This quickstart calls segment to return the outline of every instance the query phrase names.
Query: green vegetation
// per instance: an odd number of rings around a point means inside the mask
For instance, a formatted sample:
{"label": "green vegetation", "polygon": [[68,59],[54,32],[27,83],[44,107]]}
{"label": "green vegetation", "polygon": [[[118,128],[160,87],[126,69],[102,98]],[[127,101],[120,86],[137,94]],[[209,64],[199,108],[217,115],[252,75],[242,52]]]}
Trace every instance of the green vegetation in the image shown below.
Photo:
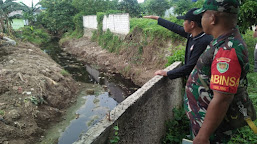
{"label": "green vegetation", "polygon": [[242,35],[245,42],[247,46],[249,57],[248,55],[250,66],[250,72],[253,72],[254,66],[254,53],[255,45],[257,42],[257,38],[253,38],[253,32],[252,30],[248,30],[245,32],[246,33]]}
{"label": "green vegetation", "polygon": [[62,69],[60,73],[64,76],[70,75],[69,74],[69,72],[65,71],[67,70]]}
{"label": "green vegetation", "polygon": [[139,16],[141,10],[139,9],[141,9],[137,1],[138,0],[123,0],[118,4],[119,10],[120,10],[126,13],[129,13],[131,17],[135,17]]}
{"label": "green vegetation", "polygon": [[[174,42],[175,41],[181,41],[186,40],[177,34],[170,31],[163,27],[158,25],[156,20],[147,19],[137,18],[133,18],[131,19],[130,20],[130,32],[134,32],[132,31],[136,28],[138,28],[142,29],[142,33],[146,35],[146,36],[151,38],[152,39],[161,39],[166,40],[170,39]],[[176,18],[177,17],[172,16],[169,18],[167,18],[167,20],[171,21],[180,25],[183,26],[183,21]]]}
{"label": "green vegetation", "polygon": [[[236,135],[234,135],[229,143],[229,144],[240,143],[257,143],[257,135],[253,133],[249,126],[244,126],[237,131]],[[257,110],[257,73],[252,72],[247,75],[248,81],[248,92],[251,99],[252,100],[255,107]],[[257,120],[254,121],[255,125],[257,125]],[[253,56],[252,58],[248,57],[250,58],[248,59],[253,59]]]}
{"label": "green vegetation", "polygon": [[47,104],[47,102],[42,98],[44,97],[38,96],[31,96],[26,98],[25,97],[24,102],[30,101],[32,103],[36,105],[40,105],[44,103]]}
{"label": "green vegetation", "polygon": [[22,15],[23,19],[29,20],[27,21],[30,22],[31,26],[32,24],[33,26],[36,21],[36,16],[34,15],[36,11],[40,9],[40,7],[38,7],[39,3],[38,3],[34,5],[32,0],[32,4],[31,7],[28,6],[22,2],[20,2],[20,5],[22,6],[20,6],[23,11],[23,17]]}
{"label": "green vegetation", "polygon": [[241,32],[245,33],[249,28],[251,28],[252,25],[256,25],[257,13],[257,4],[256,0],[241,0],[242,4],[241,4],[239,16],[238,21],[239,28]]}
{"label": "green vegetation", "polygon": [[17,3],[12,0],[4,0],[6,1],[0,0],[0,32],[8,33],[11,34],[12,32],[11,24],[12,20],[13,19],[17,17],[13,16],[9,17],[8,14],[14,11],[19,10],[21,9]]}
{"label": "green vegetation", "polygon": [[4,110],[0,110],[0,115],[3,116],[5,115],[5,111]]}
{"label": "green vegetation", "polygon": [[110,141],[110,143],[114,143],[114,144],[118,143],[120,139],[118,135],[119,128],[117,124],[116,126],[113,127],[114,131],[114,135]]}
{"label": "green vegetation", "polygon": [[61,35],[71,30],[75,30],[75,25],[73,21],[73,18],[78,12],[74,6],[68,1],[55,1],[43,0],[39,3],[43,6],[42,7],[46,8],[45,12],[41,13],[42,14],[38,16],[38,23],[39,23],[45,27],[51,34],[56,35]]}
{"label": "green vegetation", "polygon": [[110,32],[109,28],[106,32],[102,32],[101,36],[100,34],[99,36],[99,32],[97,32],[97,31],[93,33],[92,39],[93,41],[97,41],[99,45],[103,48],[108,50],[110,52],[117,52],[118,54],[122,41],[118,38],[119,37]]}
{"label": "green vegetation", "polygon": [[167,0],[148,0],[145,2],[145,6],[146,12],[150,15],[154,15],[163,16],[165,11],[170,8],[169,1]]}
{"label": "green vegetation", "polygon": [[189,126],[190,123],[189,120],[185,114],[185,112],[183,108],[174,108],[173,111],[173,119],[166,122],[166,126],[167,128],[165,137],[162,139],[162,143],[165,144],[180,144],[183,138],[186,138],[187,135],[190,135],[190,131]]}
{"label": "green vegetation", "polygon": [[17,32],[16,35],[16,37],[21,39],[25,41],[28,41],[37,45],[42,45],[40,44],[46,43],[51,40],[49,35],[44,29],[38,28],[31,26],[25,26],[25,27],[18,29],[22,32]]}
{"label": "green vegetation", "polygon": [[164,66],[167,67],[173,63],[177,61],[182,61],[180,62],[184,63],[185,55],[185,49],[184,47],[186,46],[178,45],[174,50],[173,48],[172,56],[169,56],[167,57],[168,61],[166,65]]}

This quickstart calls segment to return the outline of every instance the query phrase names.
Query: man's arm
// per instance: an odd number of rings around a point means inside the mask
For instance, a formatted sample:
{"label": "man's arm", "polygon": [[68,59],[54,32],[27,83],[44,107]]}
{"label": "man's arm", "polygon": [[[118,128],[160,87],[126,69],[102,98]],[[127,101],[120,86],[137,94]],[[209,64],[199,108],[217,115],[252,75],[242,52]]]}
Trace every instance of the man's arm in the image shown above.
{"label": "man's arm", "polygon": [[216,91],[212,91],[214,92],[214,96],[209,105],[207,111],[203,124],[201,127],[199,132],[195,138],[193,142],[193,144],[208,144],[209,142],[209,138],[211,135],[216,129],[220,124],[224,118],[229,106],[232,101],[234,97],[234,95],[232,94],[227,94]]}
{"label": "man's arm", "polygon": [[182,66],[173,70],[166,72],[168,71],[160,70],[156,71],[155,74],[156,75],[168,76],[171,79],[173,79],[189,75],[194,67],[197,61],[197,59],[195,60],[193,59],[190,63]]}
{"label": "man's arm", "polygon": [[158,24],[170,30],[171,31],[176,33],[183,37],[187,38],[188,33],[186,33],[183,27],[177,24],[161,18],[158,16],[145,16],[142,18],[155,19],[153,20],[158,20]]}
{"label": "man's arm", "polygon": [[212,38],[206,37],[202,40],[202,41],[195,44],[194,47],[193,51],[191,52],[191,56],[189,58],[188,62],[184,65],[180,67],[173,70],[167,72],[167,76],[171,79],[173,79],[189,75],[193,69],[197,62],[197,61],[202,53],[204,52],[208,44],[210,43],[211,39]]}

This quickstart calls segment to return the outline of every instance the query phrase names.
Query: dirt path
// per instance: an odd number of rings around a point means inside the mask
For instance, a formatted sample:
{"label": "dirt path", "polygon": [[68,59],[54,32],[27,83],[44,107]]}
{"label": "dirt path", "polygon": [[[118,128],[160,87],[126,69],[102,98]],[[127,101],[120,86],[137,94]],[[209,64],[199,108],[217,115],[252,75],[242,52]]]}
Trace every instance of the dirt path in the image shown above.
{"label": "dirt path", "polygon": [[62,68],[57,64],[46,54],[39,48],[27,43],[20,43],[16,46],[0,46],[0,143],[9,144],[34,144],[43,136],[45,131],[50,125],[61,120],[61,115],[64,115],[64,110],[76,100],[76,96],[78,85],[70,76],[63,72]]}
{"label": "dirt path", "polygon": [[[164,60],[160,61],[160,60],[157,60],[157,57],[153,57],[155,52],[152,48],[148,48],[144,50],[144,54],[142,56],[143,62],[139,64],[133,63],[132,57],[134,56],[137,51],[138,50],[133,50],[125,49],[127,50],[119,53],[120,54],[113,53],[109,53],[107,50],[103,49],[99,46],[98,46],[96,42],[92,42],[89,38],[83,37],[84,38],[70,40],[62,44],[63,49],[69,53],[76,55],[79,59],[88,63],[94,64],[98,66],[103,68],[110,73],[118,73],[122,74],[125,78],[130,79],[137,85],[141,86],[149,80],[154,76],[154,72],[158,69],[162,69],[164,64],[167,62]],[[158,61],[158,65],[157,66],[157,61]],[[130,48],[133,49],[135,48]]]}

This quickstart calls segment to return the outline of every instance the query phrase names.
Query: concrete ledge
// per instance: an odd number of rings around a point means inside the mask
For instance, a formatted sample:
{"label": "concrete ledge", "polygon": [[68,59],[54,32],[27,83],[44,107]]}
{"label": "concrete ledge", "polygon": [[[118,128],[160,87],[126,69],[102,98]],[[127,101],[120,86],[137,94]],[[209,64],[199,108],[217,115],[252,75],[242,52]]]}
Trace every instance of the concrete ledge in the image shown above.
{"label": "concrete ledge", "polygon": [[[161,139],[165,133],[165,121],[172,118],[172,110],[174,107],[178,107],[182,105],[183,97],[181,94],[182,88],[182,79],[180,78],[173,80],[167,79],[169,77],[155,76],[134,93],[113,109],[110,113],[110,120],[105,118],[88,130],[86,134],[83,134],[80,138],[75,144],[99,144],[110,143],[110,140],[114,134],[113,127],[117,125],[119,128],[118,135],[120,139],[119,143],[126,144],[156,144],[161,143]],[[175,62],[165,70],[170,70],[179,67],[181,64],[181,62]]]}

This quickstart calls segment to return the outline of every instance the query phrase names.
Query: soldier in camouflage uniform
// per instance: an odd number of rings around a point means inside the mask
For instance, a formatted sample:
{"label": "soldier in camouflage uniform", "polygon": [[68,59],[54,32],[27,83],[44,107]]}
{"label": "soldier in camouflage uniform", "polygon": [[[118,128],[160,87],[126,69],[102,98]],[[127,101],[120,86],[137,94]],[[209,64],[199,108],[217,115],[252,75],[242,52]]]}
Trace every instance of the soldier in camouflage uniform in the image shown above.
{"label": "soldier in camouflage uniform", "polygon": [[238,86],[240,86],[249,69],[248,56],[248,52],[245,44],[237,28],[236,29],[237,14],[239,10],[239,2],[236,0],[206,0],[202,8],[195,11],[194,14],[199,14],[203,13],[202,22],[203,29],[206,34],[211,34],[214,38],[214,39],[207,48],[205,52],[201,55],[195,67],[189,77],[186,86],[186,93],[184,103],[186,113],[191,122],[192,132],[195,137],[193,142],[194,144],[219,143],[225,143],[229,141],[234,130],[229,127],[224,120],[227,110],[237,91]]}

